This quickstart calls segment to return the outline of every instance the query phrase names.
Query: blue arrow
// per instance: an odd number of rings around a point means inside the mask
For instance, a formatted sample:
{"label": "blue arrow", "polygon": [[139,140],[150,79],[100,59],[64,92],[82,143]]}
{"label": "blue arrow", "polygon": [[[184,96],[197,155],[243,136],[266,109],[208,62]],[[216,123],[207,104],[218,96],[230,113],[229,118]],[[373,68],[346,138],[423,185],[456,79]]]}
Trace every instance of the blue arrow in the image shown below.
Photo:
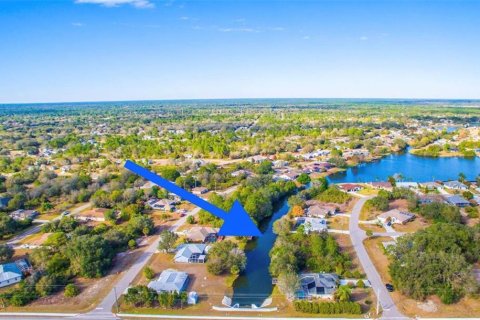
{"label": "blue arrow", "polygon": [[219,235],[226,236],[261,236],[261,233],[249,215],[244,209],[239,201],[235,200],[232,207],[228,213],[214,205],[200,198],[181,188],[175,184],[161,177],[141,166],[129,160],[127,160],[124,167],[148,180],[188,201],[205,210],[225,221],[219,231]]}

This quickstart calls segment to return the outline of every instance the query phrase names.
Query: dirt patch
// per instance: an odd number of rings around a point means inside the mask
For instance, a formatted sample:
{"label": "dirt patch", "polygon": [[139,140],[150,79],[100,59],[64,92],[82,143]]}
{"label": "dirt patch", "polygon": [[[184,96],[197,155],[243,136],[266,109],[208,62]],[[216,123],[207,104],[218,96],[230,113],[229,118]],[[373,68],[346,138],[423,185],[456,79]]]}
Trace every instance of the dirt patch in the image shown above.
{"label": "dirt patch", "polygon": [[426,312],[435,312],[438,310],[438,306],[431,300],[427,300],[426,302],[417,302],[417,304],[418,308]]}

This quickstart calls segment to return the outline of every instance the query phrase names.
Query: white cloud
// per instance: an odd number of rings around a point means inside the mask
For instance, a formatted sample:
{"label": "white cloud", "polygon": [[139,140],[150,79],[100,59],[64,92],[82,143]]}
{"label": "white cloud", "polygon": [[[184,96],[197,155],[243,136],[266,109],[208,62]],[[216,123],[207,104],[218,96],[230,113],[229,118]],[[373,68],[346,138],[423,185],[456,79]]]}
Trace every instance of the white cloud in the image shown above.
{"label": "white cloud", "polygon": [[246,28],[219,28],[218,31],[223,32],[250,32],[248,33],[255,32],[253,33],[261,32],[258,30],[253,28],[249,28],[245,27]]}
{"label": "white cloud", "polygon": [[75,3],[82,4],[96,4],[101,5],[107,7],[115,7],[126,4],[131,5],[137,8],[153,8],[154,4],[149,0],[75,0]]}

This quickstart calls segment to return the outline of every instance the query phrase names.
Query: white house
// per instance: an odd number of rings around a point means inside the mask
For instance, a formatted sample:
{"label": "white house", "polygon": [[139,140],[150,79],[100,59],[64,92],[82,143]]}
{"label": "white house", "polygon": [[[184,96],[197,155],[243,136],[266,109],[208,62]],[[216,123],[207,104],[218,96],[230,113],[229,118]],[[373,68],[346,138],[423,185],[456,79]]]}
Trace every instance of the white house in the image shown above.
{"label": "white house", "polygon": [[16,263],[8,263],[0,265],[0,287],[5,287],[19,282],[22,280],[23,274],[22,272]]}

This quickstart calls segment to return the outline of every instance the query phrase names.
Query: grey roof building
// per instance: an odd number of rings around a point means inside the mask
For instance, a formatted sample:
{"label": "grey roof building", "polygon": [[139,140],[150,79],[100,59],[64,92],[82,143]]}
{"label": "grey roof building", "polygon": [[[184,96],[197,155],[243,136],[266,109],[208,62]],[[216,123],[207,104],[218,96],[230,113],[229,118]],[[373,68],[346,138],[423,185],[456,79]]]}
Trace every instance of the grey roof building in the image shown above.
{"label": "grey roof building", "polygon": [[308,217],[301,217],[296,220],[296,226],[298,227],[301,225],[305,226],[304,227],[304,232],[308,234],[308,233],[313,232],[323,232],[327,231],[327,224],[325,219]]}
{"label": "grey roof building", "polygon": [[457,190],[467,190],[468,188],[466,185],[458,181],[447,181],[449,182],[445,182],[444,185],[447,188]]}
{"label": "grey roof building", "polygon": [[189,281],[189,277],[187,273],[178,271],[173,269],[168,269],[163,271],[160,275],[157,280],[151,281],[148,285],[148,287],[154,290],[159,293],[162,292],[180,292],[185,291],[188,285]]}
{"label": "grey roof building", "polygon": [[0,265],[0,287],[3,287],[11,285],[20,282],[23,276],[23,274],[19,267],[16,263],[12,262],[13,263],[8,263]]}
{"label": "grey roof building", "polygon": [[183,244],[177,247],[175,256],[174,261],[178,263],[204,263],[206,259],[206,255],[208,251],[209,247],[205,244],[195,244]]}
{"label": "grey roof building", "polygon": [[453,196],[448,196],[446,197],[446,201],[450,204],[454,205],[458,207],[465,207],[470,205],[470,202],[458,195],[451,195]]}
{"label": "grey roof building", "polygon": [[304,273],[299,275],[300,281],[300,288],[297,293],[297,297],[301,299],[309,298],[314,297],[321,297],[328,298],[332,297],[337,287],[339,281],[339,277],[333,273]]}

